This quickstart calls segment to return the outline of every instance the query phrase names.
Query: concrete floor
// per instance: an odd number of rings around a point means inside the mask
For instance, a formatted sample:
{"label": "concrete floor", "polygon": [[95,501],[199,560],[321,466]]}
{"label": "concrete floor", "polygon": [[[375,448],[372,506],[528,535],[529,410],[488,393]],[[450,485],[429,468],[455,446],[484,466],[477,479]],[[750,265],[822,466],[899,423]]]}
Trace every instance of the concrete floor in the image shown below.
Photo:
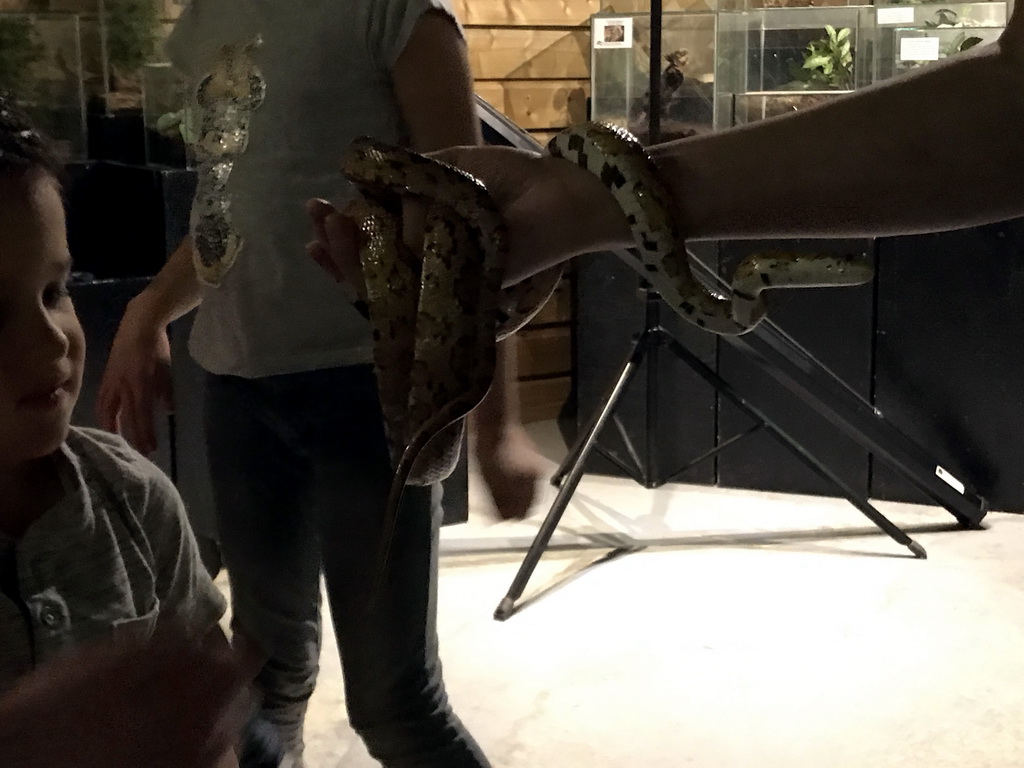
{"label": "concrete floor", "polygon": [[[527,590],[525,607],[505,623],[490,616],[509,585],[551,498],[549,489],[528,522],[491,525],[477,482],[471,522],[445,531],[440,583],[439,626],[447,683],[453,704],[498,768],[602,768],[606,766],[758,768],[927,766],[931,768],[1017,766],[1024,761],[1024,575],[1024,516],[992,513],[983,531],[960,531],[944,510],[881,502],[879,508],[929,550],[923,562],[882,534],[844,501],[680,486],[650,492],[626,481],[590,476],[580,487],[555,541],[563,547],[546,555]],[[326,632],[321,678],[308,715],[308,768],[370,768],[375,765],[346,724],[337,649]],[[535,432],[554,463],[562,449],[550,424]],[[602,562],[612,547],[647,543],[646,549]]]}

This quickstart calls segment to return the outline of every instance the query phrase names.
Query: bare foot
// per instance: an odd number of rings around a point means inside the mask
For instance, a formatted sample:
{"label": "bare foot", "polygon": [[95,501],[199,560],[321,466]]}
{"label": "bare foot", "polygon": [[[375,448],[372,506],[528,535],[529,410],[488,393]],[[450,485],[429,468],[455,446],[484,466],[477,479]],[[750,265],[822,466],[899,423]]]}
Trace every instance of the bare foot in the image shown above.
{"label": "bare foot", "polygon": [[498,440],[478,439],[475,453],[484,480],[490,492],[497,516],[503,520],[513,520],[524,519],[528,514],[536,498],[538,484],[545,471],[542,457],[533,441],[520,425],[505,430]]}

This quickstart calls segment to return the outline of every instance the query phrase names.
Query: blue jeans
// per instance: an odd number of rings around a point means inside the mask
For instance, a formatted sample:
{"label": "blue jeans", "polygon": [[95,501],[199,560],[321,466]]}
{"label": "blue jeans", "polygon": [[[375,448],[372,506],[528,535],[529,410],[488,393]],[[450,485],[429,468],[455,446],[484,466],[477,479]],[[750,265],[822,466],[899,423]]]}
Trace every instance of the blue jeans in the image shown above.
{"label": "blue jeans", "polygon": [[205,419],[220,542],[232,592],[233,624],[271,655],[256,682],[264,698],[263,715],[277,726],[290,749],[301,753],[303,717],[317,677],[320,646],[320,576],[322,570],[340,652],[350,724],[385,768],[481,768],[490,764],[449,706],[443,684],[436,629],[437,554],[441,515],[440,488],[408,488],[391,554],[389,580],[372,613],[367,600],[377,572],[384,506],[392,474],[372,366],[357,366],[255,379],[208,375],[206,388]]}

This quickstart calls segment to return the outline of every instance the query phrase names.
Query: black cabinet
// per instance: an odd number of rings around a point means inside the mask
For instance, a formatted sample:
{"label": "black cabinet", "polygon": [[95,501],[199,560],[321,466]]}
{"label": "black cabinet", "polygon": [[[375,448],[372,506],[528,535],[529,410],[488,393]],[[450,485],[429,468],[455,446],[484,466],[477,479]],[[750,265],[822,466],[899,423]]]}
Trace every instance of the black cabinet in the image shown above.
{"label": "black cabinet", "polygon": [[[642,462],[646,460],[647,407],[654,407],[650,476],[662,483],[691,459],[715,447],[716,392],[665,347],[647,357],[614,413]],[[599,253],[582,257],[577,261],[576,294],[577,318],[576,343],[576,395],[579,427],[584,428],[606,400],[636,337],[645,325],[645,302],[637,273],[612,253]],[[712,369],[715,365],[717,339],[682,320],[659,300],[661,324]],[[601,435],[599,445],[631,466],[630,452],[614,421],[609,420]],[[715,483],[715,462],[711,459],[688,470],[677,478],[680,483],[711,484]],[[622,476],[620,469],[594,451],[585,466],[588,472]],[[713,246],[699,252],[712,265],[717,257]],[[655,376],[655,394],[649,398],[647,388],[650,376]]]}
{"label": "black cabinet", "polygon": [[[874,318],[874,284],[863,286],[772,291],[765,293],[770,319],[865,399],[870,401]],[[866,494],[869,486],[869,453],[729,344],[720,345],[718,373],[756,407],[843,479],[851,488]],[[719,457],[719,482],[721,486],[803,494],[837,495],[837,491],[768,433],[758,432],[725,449]],[[742,259],[754,252],[773,249],[829,253],[855,253],[873,256],[872,241],[795,240],[727,242],[720,243],[721,275],[729,279]],[[752,420],[725,398],[720,400],[718,439],[722,442],[752,426]]]}
{"label": "black cabinet", "polygon": [[69,168],[65,194],[68,224],[68,239],[76,270],[89,273],[98,278],[148,277],[156,274],[187,232],[190,206],[196,183],[195,172],[178,169],[147,167],[108,162],[88,162]]}
{"label": "black cabinet", "polygon": [[[884,239],[879,244],[878,318],[875,376],[875,404],[894,424],[924,445],[946,471],[966,480],[998,510],[1024,512],[1024,454],[1021,430],[1024,416],[1024,219],[996,225],[929,235]],[[925,497],[879,462],[874,463],[871,490],[874,497],[925,503]]]}

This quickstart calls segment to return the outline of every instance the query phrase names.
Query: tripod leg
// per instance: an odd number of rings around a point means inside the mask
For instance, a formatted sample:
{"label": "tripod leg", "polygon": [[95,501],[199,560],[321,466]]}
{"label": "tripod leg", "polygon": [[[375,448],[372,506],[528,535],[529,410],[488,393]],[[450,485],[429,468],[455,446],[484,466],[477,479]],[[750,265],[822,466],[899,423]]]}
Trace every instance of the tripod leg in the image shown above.
{"label": "tripod leg", "polygon": [[513,613],[515,601],[521,596],[583,475],[585,462],[599,435],[637,371],[645,353],[649,338],[648,332],[644,331],[637,340],[625,362],[615,383],[601,408],[592,420],[586,432],[573,448],[558,472],[563,476],[558,493],[508,591],[495,610],[494,619],[502,621],[506,619]]}
{"label": "tripod leg", "polygon": [[722,395],[752,418],[764,424],[765,428],[783,445],[791,451],[816,473],[842,492],[844,497],[893,540],[906,547],[919,559],[926,559],[926,550],[869,503],[867,499],[852,489],[837,475],[741,395],[730,385],[675,339],[666,333],[668,343],[672,351],[719,391]]}
{"label": "tripod leg", "polygon": [[582,433],[552,477],[551,484],[557,487],[561,485],[563,480],[573,466],[578,463],[588,441],[592,441],[592,436],[600,432],[626,387],[631,380],[645,353],[648,342],[646,330],[637,339],[626,358],[615,383],[606,397],[604,405],[594,414]]}

